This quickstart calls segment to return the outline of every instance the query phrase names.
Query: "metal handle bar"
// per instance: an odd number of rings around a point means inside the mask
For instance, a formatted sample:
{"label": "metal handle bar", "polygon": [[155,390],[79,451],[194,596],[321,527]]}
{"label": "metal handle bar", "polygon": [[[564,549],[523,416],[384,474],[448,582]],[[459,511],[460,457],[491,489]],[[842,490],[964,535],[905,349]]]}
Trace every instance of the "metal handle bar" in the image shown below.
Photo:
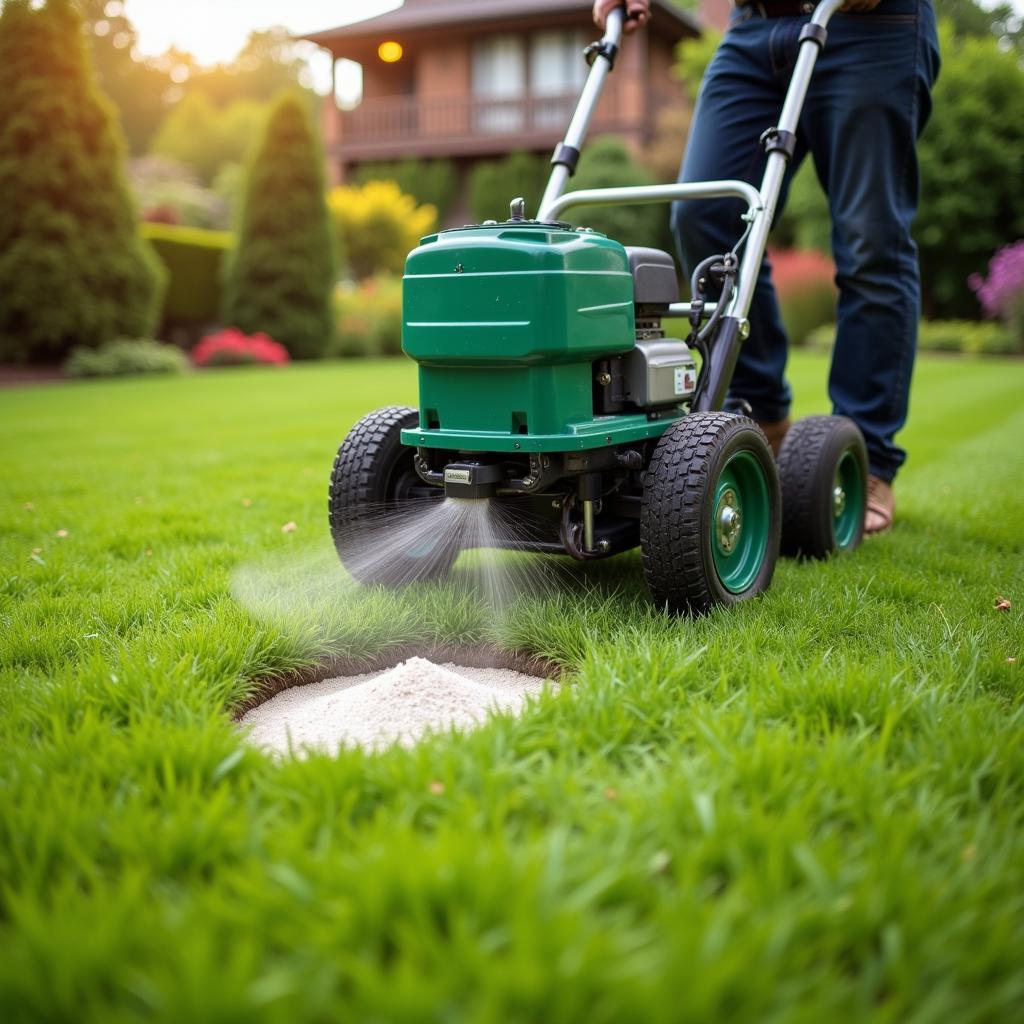
{"label": "metal handle bar", "polygon": [[[747,202],[746,218],[750,223],[750,235],[745,246],[735,293],[730,305],[729,313],[744,319],[747,315],[790,153],[778,148],[770,151],[760,189],[739,180],[563,192],[570,175],[570,168],[562,164],[554,166],[537,215],[539,220],[554,220],[572,206],[660,202],[673,200],[735,196]],[[778,123],[770,132],[779,139],[794,138],[817,55],[824,40],[824,31],[818,40],[806,38],[801,45]],[[613,61],[599,53],[595,60],[562,145],[580,149]],[[822,29],[846,0],[822,0],[815,9],[809,23]],[[622,6],[609,13],[603,45],[608,43],[616,47],[621,39],[624,12]]]}
{"label": "metal handle bar", "polygon": [[575,191],[564,194],[542,205],[538,219],[545,221],[558,220],[564,212],[573,207],[584,205],[623,205],[670,201],[680,199],[734,197],[747,201],[748,215],[762,208],[761,197],[756,187],[742,180],[721,180],[704,182],[618,187]]}
{"label": "metal handle bar", "polygon": [[[765,170],[760,187],[760,195],[763,208],[760,216],[753,222],[741,263],[732,310],[735,316],[746,318],[751,302],[787,165],[793,150],[775,149],[769,151]],[[799,45],[797,58],[777,126],[773,130],[778,138],[791,138],[794,143],[799,120],[817,57],[824,43],[824,29],[831,17],[846,0],[822,0],[815,9]],[[815,26],[822,31],[816,42],[808,26]]]}
{"label": "metal handle bar", "polygon": [[[611,70],[622,36],[625,14],[624,5],[610,11],[607,17],[605,32],[563,141],[556,152],[574,153],[577,159],[588,131],[589,125],[601,95],[607,75]],[[541,212],[562,193],[574,168],[572,164],[556,163],[553,168],[540,205]],[[538,219],[548,219],[538,214]]]}
{"label": "metal handle bar", "polygon": [[[797,57],[778,123],[765,132],[766,165],[760,188],[739,180],[588,190],[563,194],[621,38],[623,15],[621,7],[610,13],[606,31],[563,144],[556,149],[553,170],[538,212],[538,220],[553,220],[570,207],[585,204],[618,204],[732,196],[745,200],[749,234],[745,243],[735,288],[702,368],[694,408],[701,410],[722,409],[740,348],[749,330],[747,317],[786,169],[795,149],[798,123],[818,53],[825,43],[825,25],[846,0],[821,0],[801,34]],[[689,314],[689,304],[675,303],[669,313],[674,316]]]}

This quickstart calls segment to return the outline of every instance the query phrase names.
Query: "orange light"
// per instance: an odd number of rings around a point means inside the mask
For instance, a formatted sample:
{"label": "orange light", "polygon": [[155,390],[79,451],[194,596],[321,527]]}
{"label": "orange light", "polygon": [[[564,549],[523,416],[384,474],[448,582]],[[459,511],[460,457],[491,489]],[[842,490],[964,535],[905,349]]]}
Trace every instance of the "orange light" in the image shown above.
{"label": "orange light", "polygon": [[389,40],[381,43],[378,47],[378,55],[381,60],[386,63],[394,63],[400,61],[403,55],[403,48],[399,42]]}

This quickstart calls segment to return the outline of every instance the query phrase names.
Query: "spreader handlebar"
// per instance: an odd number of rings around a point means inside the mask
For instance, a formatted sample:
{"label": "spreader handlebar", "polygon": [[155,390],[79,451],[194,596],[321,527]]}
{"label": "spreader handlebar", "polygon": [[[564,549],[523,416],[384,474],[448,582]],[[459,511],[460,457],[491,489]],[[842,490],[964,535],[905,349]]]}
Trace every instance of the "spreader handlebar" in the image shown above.
{"label": "spreader handlebar", "polygon": [[603,90],[604,83],[613,66],[621,42],[627,6],[623,4],[607,14],[604,34],[600,41],[589,45],[584,52],[590,66],[590,71],[563,141],[556,147],[552,160],[553,169],[540,204],[542,210],[561,195],[569,179],[574,172],[589,125]]}

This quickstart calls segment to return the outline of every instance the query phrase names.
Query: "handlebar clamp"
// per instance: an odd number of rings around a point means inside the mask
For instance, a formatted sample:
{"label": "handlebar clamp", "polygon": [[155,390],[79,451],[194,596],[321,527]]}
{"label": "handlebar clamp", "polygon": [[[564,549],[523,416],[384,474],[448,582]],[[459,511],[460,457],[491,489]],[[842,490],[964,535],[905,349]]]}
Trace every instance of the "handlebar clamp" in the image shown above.
{"label": "handlebar clamp", "polygon": [[761,134],[760,142],[767,154],[778,152],[782,153],[788,161],[793,157],[796,147],[796,135],[792,132],[781,130],[777,127],[771,127]]}
{"label": "handlebar clamp", "polygon": [[619,49],[617,45],[602,39],[591,43],[584,48],[583,55],[589,67],[592,66],[595,60],[599,55],[604,57],[609,61],[610,68],[614,68],[615,62]]}
{"label": "handlebar clamp", "polygon": [[827,29],[822,25],[817,24],[813,22],[808,22],[803,27],[797,40],[801,44],[808,39],[818,45],[819,49],[823,49],[827,39]]}

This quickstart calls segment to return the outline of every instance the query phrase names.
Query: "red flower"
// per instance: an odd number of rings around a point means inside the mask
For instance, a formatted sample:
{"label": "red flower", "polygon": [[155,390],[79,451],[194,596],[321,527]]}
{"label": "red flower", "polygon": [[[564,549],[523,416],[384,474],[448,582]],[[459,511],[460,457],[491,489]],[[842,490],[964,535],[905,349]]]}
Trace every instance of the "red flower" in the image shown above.
{"label": "red flower", "polygon": [[230,327],[204,337],[192,350],[192,360],[199,366],[238,365],[249,364],[282,365],[289,363],[288,351],[283,346],[262,332],[251,335],[247,335],[236,327]]}
{"label": "red flower", "polygon": [[769,257],[772,267],[772,280],[781,301],[785,301],[791,295],[821,287],[834,288],[835,263],[827,256],[814,250],[791,250],[770,250]]}

